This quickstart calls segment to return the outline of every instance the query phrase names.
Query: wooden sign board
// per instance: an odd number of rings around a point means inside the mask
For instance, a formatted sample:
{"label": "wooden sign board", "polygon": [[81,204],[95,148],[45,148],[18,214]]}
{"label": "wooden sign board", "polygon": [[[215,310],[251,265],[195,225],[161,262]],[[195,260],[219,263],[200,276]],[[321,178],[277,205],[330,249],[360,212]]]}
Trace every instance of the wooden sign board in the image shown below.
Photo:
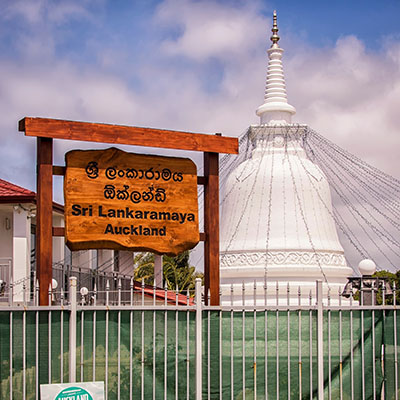
{"label": "wooden sign board", "polygon": [[119,250],[148,251],[160,254],[175,255],[192,248],[199,242],[197,179],[196,165],[189,159],[147,155],[128,153],[115,148],[105,150],[71,151],[66,154],[66,173],[64,183],[65,209],[65,234],[67,246],[72,250],[103,248]]}

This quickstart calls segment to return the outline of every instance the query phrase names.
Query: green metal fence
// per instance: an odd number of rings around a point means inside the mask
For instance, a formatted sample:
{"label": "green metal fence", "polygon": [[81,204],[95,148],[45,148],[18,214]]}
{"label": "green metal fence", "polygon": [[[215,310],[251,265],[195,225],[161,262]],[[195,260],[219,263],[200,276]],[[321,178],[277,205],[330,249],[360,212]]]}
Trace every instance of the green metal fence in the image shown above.
{"label": "green metal fence", "polygon": [[[0,399],[39,399],[40,384],[70,382],[73,372],[77,381],[104,381],[108,399],[314,399],[398,399],[398,384],[397,311],[395,306],[324,306],[322,311],[323,343],[319,348],[318,324],[319,312],[317,306],[238,307],[207,307],[203,305],[156,304],[147,305],[77,305],[75,326],[70,326],[72,305],[44,307],[3,307],[0,311]],[[323,374],[322,387],[318,377],[320,370]],[[200,384],[202,389],[200,394],[195,390]],[[71,334],[76,336],[71,343]],[[70,347],[75,340],[76,347]],[[317,351],[323,349],[322,355]]]}

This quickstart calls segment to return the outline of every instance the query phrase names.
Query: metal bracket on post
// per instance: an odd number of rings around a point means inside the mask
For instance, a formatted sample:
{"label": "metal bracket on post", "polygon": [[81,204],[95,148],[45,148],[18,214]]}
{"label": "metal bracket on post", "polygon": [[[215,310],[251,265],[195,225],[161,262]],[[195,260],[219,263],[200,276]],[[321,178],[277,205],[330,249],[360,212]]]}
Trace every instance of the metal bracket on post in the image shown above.
{"label": "metal bracket on post", "polygon": [[72,383],[76,382],[76,338],[77,316],[77,277],[69,277],[69,296],[70,308],[69,331],[69,382]]}
{"label": "metal bracket on post", "polygon": [[196,315],[196,346],[195,350],[196,360],[196,400],[202,400],[202,309],[201,286],[201,279],[197,277],[195,284],[195,293]]}
{"label": "metal bracket on post", "polygon": [[317,346],[318,368],[318,400],[324,400],[324,380],[323,365],[324,361],[323,356],[323,306],[322,281],[317,279],[316,284],[316,294],[317,316]]}

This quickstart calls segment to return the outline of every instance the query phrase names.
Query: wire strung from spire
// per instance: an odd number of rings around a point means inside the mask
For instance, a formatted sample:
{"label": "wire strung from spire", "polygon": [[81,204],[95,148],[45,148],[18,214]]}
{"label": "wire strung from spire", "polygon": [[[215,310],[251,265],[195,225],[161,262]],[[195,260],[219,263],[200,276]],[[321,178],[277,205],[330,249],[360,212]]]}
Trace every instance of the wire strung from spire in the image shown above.
{"label": "wire strung from spire", "polygon": [[[397,270],[400,266],[400,254],[397,250],[400,246],[400,242],[397,238],[400,233],[400,180],[370,165],[327,139],[309,127],[304,134],[296,134],[300,127],[295,124],[290,124],[287,129],[290,134],[294,135],[305,151],[308,158],[317,164],[326,177],[333,193],[332,204],[332,209],[325,204],[320,203],[330,212],[342,236],[347,241],[343,245],[347,254],[352,254],[351,248],[355,250],[360,257],[373,259],[380,269],[384,268]],[[250,158],[254,147],[253,139],[259,130],[264,130],[263,126],[252,126],[239,137],[239,156],[227,155],[220,158],[220,207],[222,207],[232,192],[232,187],[227,190],[226,185],[229,175],[243,162]],[[250,168],[241,171],[238,178],[242,179],[248,174],[257,174],[259,165],[255,164]],[[248,229],[248,221],[243,221],[243,211],[240,221],[235,221],[232,236],[237,229]],[[269,247],[269,229],[267,224],[266,228],[266,254]],[[265,191],[266,197],[271,198],[271,182],[268,190]],[[199,207],[203,208],[203,197],[199,201]],[[246,196],[251,197],[252,189]],[[199,188],[199,193],[203,193],[203,188]],[[268,216],[275,211],[270,209]],[[245,202],[249,208],[250,201]],[[253,229],[261,229],[259,225]],[[268,209],[270,204],[265,204]],[[317,191],[317,196],[321,199]]]}
{"label": "wire strung from spire", "polygon": [[[347,224],[345,220],[341,216],[333,202],[332,206],[334,211],[332,214],[332,212],[326,203],[322,198],[320,193],[314,182],[311,178],[307,172],[311,185],[317,194],[317,195],[321,203],[325,209],[331,216],[334,220],[336,224],[344,235],[349,241],[352,246],[356,249],[361,256],[365,258],[370,257],[367,251],[358,240],[357,237]],[[298,142],[304,147],[305,140],[307,135],[297,138]],[[300,162],[304,169],[307,171],[303,163],[301,158],[299,157]]]}
{"label": "wire strung from spire", "polygon": [[[307,234],[307,238],[309,242],[316,259],[317,265],[318,265],[325,282],[329,290],[330,286],[327,277],[321,263],[311,236],[310,229],[308,225],[306,217],[303,209],[302,204],[296,183],[296,180],[294,176],[292,165],[290,161],[291,157],[287,157],[290,172],[294,191],[297,200],[297,204],[299,205],[300,212]],[[297,150],[295,150],[295,151],[297,155]]]}
{"label": "wire strung from spire", "polygon": [[[332,143],[314,131],[309,130],[305,149],[308,155],[324,172],[327,177],[331,187],[338,196],[334,203],[340,200],[354,221],[361,229],[364,234],[364,238],[383,256],[393,269],[398,269],[399,259],[399,253],[395,250],[400,246],[395,237],[399,234],[400,225],[396,220],[399,216],[400,205],[398,201],[398,194],[400,190],[400,181],[381,171],[371,166]],[[389,254],[393,252],[396,258],[392,259]]]}
{"label": "wire strung from spire", "polygon": [[[329,164],[319,163],[320,169],[324,170],[328,167],[326,166],[335,163],[335,169],[342,170],[343,175],[348,175],[348,179],[351,181],[353,180],[356,186],[359,186],[367,192],[368,196],[374,198],[378,203],[380,207],[385,203],[385,209],[386,213],[383,213],[385,218],[391,221],[391,223],[400,227],[400,225],[387,214],[390,213],[396,219],[400,218],[400,205],[392,200],[397,196],[395,193],[388,193],[387,188],[375,180],[372,181],[367,175],[367,171],[363,167],[361,170],[357,170],[357,168],[348,158],[344,161],[335,157],[335,155],[330,149],[323,145],[320,152],[329,158]],[[313,149],[312,154],[314,158],[318,155],[318,145],[312,147]],[[308,151],[310,152],[310,147],[308,147]]]}
{"label": "wire strung from spire", "polygon": [[[347,190],[348,193],[354,198],[355,202],[352,202],[345,194],[344,190],[335,190],[338,194],[348,205],[376,234],[386,238],[390,242],[397,247],[400,248],[400,244],[393,236],[365,206],[366,203],[360,191],[358,191],[354,185],[350,185],[346,180],[339,175],[334,168],[332,168],[326,158],[320,158],[322,164],[324,163],[332,175],[336,177],[337,181],[340,182],[340,187]],[[385,218],[388,217],[377,208],[371,204],[370,204],[376,213],[380,214],[381,217]],[[362,209],[368,216],[368,218],[361,213]],[[379,228],[378,228],[370,221],[372,220]],[[400,254],[395,252],[395,253],[400,258]],[[338,189],[337,184],[333,188]],[[354,204],[358,204],[357,208]],[[399,225],[393,221],[397,226]]]}
{"label": "wire strung from spire", "polygon": [[[255,173],[255,177],[252,185],[249,191],[249,193],[245,193],[246,197],[244,208],[241,213],[236,223],[231,236],[226,247],[223,251],[225,252],[229,251],[234,239],[239,231],[239,229],[243,229],[242,222],[246,211],[250,203],[251,195],[254,191],[255,186],[257,179],[258,174],[260,170],[260,166],[263,159],[262,155],[258,160],[258,166],[257,164],[253,166],[252,173]],[[245,168],[243,168],[239,177],[235,177],[238,179],[244,175]],[[233,189],[233,186],[229,193],[225,197],[226,199]],[[248,229],[248,220],[245,228]],[[265,146],[262,151],[265,152],[266,148]]]}
{"label": "wire strung from spire", "polygon": [[264,280],[265,284],[266,284],[268,277],[268,262],[269,246],[271,228],[271,224],[272,202],[273,185],[274,167],[274,151],[272,151],[271,162],[271,173],[269,185],[268,202],[267,226],[266,239],[266,244],[265,255],[266,253],[265,261],[264,276]]}
{"label": "wire strung from spire", "polygon": [[348,159],[351,163],[364,168],[370,171],[371,175],[379,176],[383,180],[391,186],[395,191],[400,192],[400,180],[384,172],[362,160],[356,156],[341,148],[336,144],[318,133],[314,130],[308,127],[308,131],[311,135],[310,138],[326,143],[328,146],[330,148],[343,157]]}
{"label": "wire strung from spire", "polygon": [[[376,247],[377,251],[386,259],[393,268],[396,268],[392,261],[382,249],[368,232],[366,228],[369,227],[375,232],[373,233],[378,233],[376,229],[368,222],[360,212],[352,203],[347,197],[338,185],[334,184],[332,180],[330,180],[331,186],[338,195],[349,212],[350,214],[372,244],[372,245]],[[395,255],[399,256],[399,254],[395,252],[390,248],[395,254]],[[366,226],[361,222],[365,222],[367,226]],[[327,168],[330,169],[330,167]]]}

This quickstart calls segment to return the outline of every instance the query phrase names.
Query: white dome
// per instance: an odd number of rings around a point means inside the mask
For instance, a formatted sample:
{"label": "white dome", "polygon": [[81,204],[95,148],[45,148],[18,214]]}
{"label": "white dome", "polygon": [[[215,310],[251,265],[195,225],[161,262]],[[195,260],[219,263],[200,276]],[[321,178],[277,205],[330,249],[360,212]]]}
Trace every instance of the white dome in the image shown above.
{"label": "white dome", "polygon": [[331,286],[344,286],[353,271],[347,266],[343,249],[339,241],[332,212],[330,188],[325,176],[318,166],[309,160],[300,144],[299,137],[307,130],[305,126],[288,125],[286,126],[267,126],[253,127],[250,134],[255,147],[250,158],[246,160],[231,172],[226,182],[222,196],[220,253],[221,257],[221,288],[226,291],[231,284],[241,285],[242,281],[263,284],[265,278],[270,281],[292,282],[297,287],[298,285],[315,287],[315,279],[321,279]]}
{"label": "white dome", "polygon": [[[226,198],[222,212],[221,250],[228,252],[242,250],[252,251],[281,250],[325,250],[343,253],[343,249],[339,242],[334,221],[332,217],[331,197],[328,182],[319,167],[306,158],[304,151],[295,140],[284,134],[274,135],[272,131],[270,139],[265,140],[265,147],[260,140],[251,158],[239,165],[229,176],[226,186],[229,193]],[[271,215],[269,215],[269,202],[271,202]],[[269,229],[268,244],[266,236]]]}

